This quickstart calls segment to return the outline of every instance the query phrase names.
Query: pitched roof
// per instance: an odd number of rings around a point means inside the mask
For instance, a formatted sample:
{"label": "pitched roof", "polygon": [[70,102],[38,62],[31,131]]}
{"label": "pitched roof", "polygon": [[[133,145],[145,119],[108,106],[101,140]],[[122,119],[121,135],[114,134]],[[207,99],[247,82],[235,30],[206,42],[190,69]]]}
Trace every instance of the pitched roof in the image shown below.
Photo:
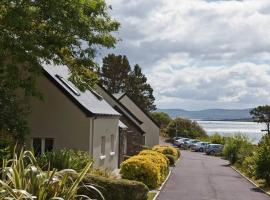
{"label": "pitched roof", "polygon": [[114,94],[114,97],[118,99],[119,102],[121,102],[121,99],[125,96],[129,97],[128,98],[129,99],[145,114],[159,129],[160,127],[160,125],[153,119],[151,115],[139,106],[136,102],[131,99],[133,98],[131,98],[125,93],[120,94],[122,95],[118,95]]}
{"label": "pitched roof", "polygon": [[68,79],[70,76],[69,70],[67,66],[61,65],[57,66],[49,65],[43,65],[44,72],[46,76],[47,77],[59,88],[84,112],[89,116],[94,115],[101,115],[120,116],[120,114],[107,103],[96,91],[92,90],[87,90],[83,92],[81,91],[70,81]]}

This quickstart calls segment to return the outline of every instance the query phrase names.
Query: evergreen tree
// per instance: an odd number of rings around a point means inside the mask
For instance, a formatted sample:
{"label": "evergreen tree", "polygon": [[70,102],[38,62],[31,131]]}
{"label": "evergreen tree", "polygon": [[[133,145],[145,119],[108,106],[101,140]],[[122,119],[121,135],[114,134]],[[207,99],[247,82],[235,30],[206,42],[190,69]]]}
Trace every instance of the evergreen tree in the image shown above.
{"label": "evergreen tree", "polygon": [[153,95],[153,90],[150,84],[147,83],[147,79],[145,75],[143,74],[141,69],[139,65],[137,64],[136,63],[133,70],[128,78],[127,86],[126,87],[126,91],[127,95],[139,105],[143,110],[147,111],[151,111],[156,109],[156,107],[154,104],[155,99]]}
{"label": "evergreen tree", "polygon": [[126,56],[119,55],[117,56],[114,54],[109,54],[109,55],[103,58],[103,65],[100,72],[101,73],[101,77],[100,81],[103,86],[112,94],[117,93],[121,93],[125,91],[126,84],[127,78],[131,72],[131,68],[130,67],[129,62]]}
{"label": "evergreen tree", "polygon": [[151,111],[156,109],[156,106],[154,104],[155,99],[153,95],[153,90],[150,84],[147,83],[147,78],[142,72],[141,68],[137,63],[132,71],[127,58],[128,57],[119,55],[117,56],[113,54],[110,54],[104,58],[102,67],[100,70],[100,82],[111,94],[116,93],[125,93],[137,104],[145,111]]}

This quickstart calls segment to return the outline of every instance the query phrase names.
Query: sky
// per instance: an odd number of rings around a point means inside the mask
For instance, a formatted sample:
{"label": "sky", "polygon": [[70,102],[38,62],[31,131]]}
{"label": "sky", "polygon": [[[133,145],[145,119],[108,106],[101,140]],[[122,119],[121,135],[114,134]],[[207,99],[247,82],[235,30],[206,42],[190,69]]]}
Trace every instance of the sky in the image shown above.
{"label": "sky", "polygon": [[158,108],[181,108],[191,110],[196,110],[214,108],[251,108],[255,106],[270,103],[270,0],[161,0],[107,0],[107,4],[112,6],[111,16],[121,22],[121,27],[116,35],[120,40],[115,49],[111,49],[108,53],[127,55],[131,65],[138,63],[142,68],[154,90],[154,94],[156,98],[156,104]]}

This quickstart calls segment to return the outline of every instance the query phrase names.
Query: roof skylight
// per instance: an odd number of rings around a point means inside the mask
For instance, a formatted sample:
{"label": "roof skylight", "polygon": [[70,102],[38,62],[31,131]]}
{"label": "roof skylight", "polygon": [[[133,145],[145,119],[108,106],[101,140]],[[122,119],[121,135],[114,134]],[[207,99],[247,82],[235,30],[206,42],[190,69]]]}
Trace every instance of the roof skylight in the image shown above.
{"label": "roof skylight", "polygon": [[72,91],[75,95],[80,96],[80,93],[74,88],[73,87],[70,83],[69,84],[67,80],[66,80],[61,76],[57,74],[55,76],[66,86]]}

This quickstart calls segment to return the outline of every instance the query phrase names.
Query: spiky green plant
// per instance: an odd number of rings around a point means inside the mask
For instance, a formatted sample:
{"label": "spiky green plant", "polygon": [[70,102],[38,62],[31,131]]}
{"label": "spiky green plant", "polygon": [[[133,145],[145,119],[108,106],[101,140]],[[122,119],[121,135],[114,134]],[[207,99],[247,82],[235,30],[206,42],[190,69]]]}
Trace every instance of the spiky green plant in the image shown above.
{"label": "spiky green plant", "polygon": [[87,199],[91,199],[87,196],[81,195],[77,195],[77,190],[81,187],[86,187],[90,190],[94,190],[99,193],[102,199],[104,199],[101,193],[94,187],[90,185],[82,185],[81,183],[86,174],[89,170],[92,164],[93,163],[88,163],[84,169],[79,173],[72,169],[66,169],[59,171],[55,169],[51,171],[44,171],[39,167],[36,159],[32,152],[28,151],[22,151],[17,155],[15,152],[12,159],[3,161],[3,166],[0,172],[2,177],[0,181],[0,199],[15,200],[22,200],[20,199],[29,200],[64,200]]}

